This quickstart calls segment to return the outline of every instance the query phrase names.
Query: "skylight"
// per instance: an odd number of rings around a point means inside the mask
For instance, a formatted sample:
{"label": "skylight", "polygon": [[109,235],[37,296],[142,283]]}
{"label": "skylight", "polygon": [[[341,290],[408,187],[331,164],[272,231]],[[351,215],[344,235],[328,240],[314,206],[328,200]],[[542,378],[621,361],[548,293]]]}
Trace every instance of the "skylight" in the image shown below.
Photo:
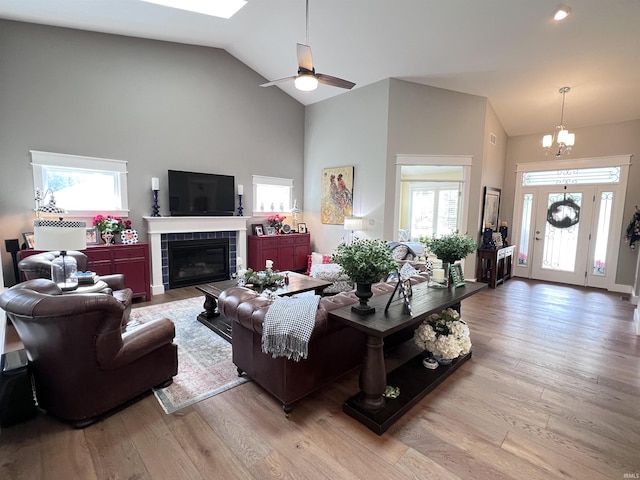
{"label": "skylight", "polygon": [[147,2],[169,7],[222,18],[229,19],[243,7],[247,2],[244,0],[141,0]]}

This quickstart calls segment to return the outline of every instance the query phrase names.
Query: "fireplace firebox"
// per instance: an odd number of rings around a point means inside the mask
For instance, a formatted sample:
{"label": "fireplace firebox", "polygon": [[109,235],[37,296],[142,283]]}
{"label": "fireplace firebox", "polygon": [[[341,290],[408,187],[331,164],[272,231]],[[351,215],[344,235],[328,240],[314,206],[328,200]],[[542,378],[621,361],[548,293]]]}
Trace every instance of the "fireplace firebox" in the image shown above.
{"label": "fireplace firebox", "polygon": [[168,258],[169,288],[176,288],[230,279],[229,256],[229,238],[212,239],[168,241]]}

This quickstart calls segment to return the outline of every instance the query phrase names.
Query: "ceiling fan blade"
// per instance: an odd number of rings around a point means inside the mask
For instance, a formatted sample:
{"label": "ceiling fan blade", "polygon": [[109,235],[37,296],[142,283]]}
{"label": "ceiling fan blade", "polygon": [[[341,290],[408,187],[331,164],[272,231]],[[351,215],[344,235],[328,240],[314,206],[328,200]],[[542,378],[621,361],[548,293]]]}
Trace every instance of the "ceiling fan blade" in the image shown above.
{"label": "ceiling fan blade", "polygon": [[310,46],[298,43],[297,44],[297,51],[298,65],[299,67],[308,71],[313,71],[313,62],[312,57],[311,50]]}
{"label": "ceiling fan blade", "polygon": [[259,86],[263,87],[267,87],[271,86],[288,81],[292,81],[295,80],[296,76],[289,76],[291,77],[286,77],[262,84]]}
{"label": "ceiling fan blade", "polygon": [[347,80],[332,76],[324,74],[316,74],[319,83],[341,88],[348,89],[353,88],[356,84]]}

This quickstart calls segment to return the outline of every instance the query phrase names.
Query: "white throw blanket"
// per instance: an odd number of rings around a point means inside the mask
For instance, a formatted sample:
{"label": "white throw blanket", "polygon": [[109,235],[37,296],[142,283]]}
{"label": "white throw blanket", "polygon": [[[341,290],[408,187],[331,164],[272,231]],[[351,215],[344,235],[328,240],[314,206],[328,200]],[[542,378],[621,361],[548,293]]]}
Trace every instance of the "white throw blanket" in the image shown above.
{"label": "white throw blanket", "polygon": [[270,306],[265,316],[262,338],[262,352],[271,354],[273,358],[283,356],[296,361],[308,358],[308,344],[315,325],[315,319],[320,299],[319,295],[304,295],[297,297],[278,297]]}

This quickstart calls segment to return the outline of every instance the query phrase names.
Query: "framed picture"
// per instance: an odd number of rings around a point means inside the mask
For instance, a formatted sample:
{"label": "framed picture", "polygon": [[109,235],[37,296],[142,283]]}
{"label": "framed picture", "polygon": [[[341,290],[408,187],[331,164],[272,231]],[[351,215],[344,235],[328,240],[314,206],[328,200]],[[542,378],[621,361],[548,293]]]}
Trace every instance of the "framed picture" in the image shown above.
{"label": "framed picture", "polygon": [[410,301],[412,295],[411,284],[409,279],[404,280],[400,282],[400,289],[402,296],[403,301],[404,309],[406,313],[411,314],[412,312]]}
{"label": "framed picture", "polygon": [[298,233],[308,233],[306,223],[298,223]]}
{"label": "framed picture", "polygon": [[270,227],[266,227],[266,235],[270,236],[274,236],[276,235],[276,231],[275,227],[268,226]]}
{"label": "framed picture", "polygon": [[136,231],[137,230],[130,229],[126,229],[122,231],[120,235],[122,244],[134,244],[138,243],[138,235]]}
{"label": "framed picture", "polygon": [[321,180],[320,197],[321,204],[320,208],[321,222],[325,224],[343,225],[345,216],[352,216],[353,206],[353,190],[354,166],[346,166],[344,167],[335,167],[322,170]]}
{"label": "framed picture", "polygon": [[403,292],[403,294],[407,297],[411,297],[412,295],[412,287],[410,279],[406,278],[408,279],[402,280],[401,288]]}
{"label": "framed picture", "polygon": [[34,232],[25,232],[21,235],[23,235],[24,241],[28,249],[33,249],[34,247]]}
{"label": "framed picture", "polygon": [[[263,235],[263,224],[252,224],[251,226],[252,234],[254,235]],[[258,227],[261,231],[261,233],[259,234],[257,232]]]}
{"label": "framed picture", "polygon": [[465,285],[465,281],[462,269],[462,265],[459,263],[454,263],[451,267],[450,273],[455,287],[463,286]]}
{"label": "framed picture", "polygon": [[490,228],[493,230],[498,230],[498,219],[500,202],[501,190],[497,188],[484,186],[484,192],[482,222],[481,232],[486,228]]}
{"label": "framed picture", "polygon": [[87,228],[86,231],[86,244],[88,245],[92,245],[99,244],[100,242],[100,238],[98,232],[97,227],[93,227],[91,228]]}

